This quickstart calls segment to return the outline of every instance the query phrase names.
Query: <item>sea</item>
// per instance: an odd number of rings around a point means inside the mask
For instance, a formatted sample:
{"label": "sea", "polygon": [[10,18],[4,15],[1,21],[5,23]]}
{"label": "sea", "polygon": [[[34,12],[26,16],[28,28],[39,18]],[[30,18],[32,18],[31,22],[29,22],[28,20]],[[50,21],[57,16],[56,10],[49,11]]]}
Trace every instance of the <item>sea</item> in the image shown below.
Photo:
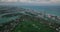
{"label": "sea", "polygon": [[46,12],[46,14],[52,14],[50,15],[60,16],[60,6],[20,6],[27,9],[37,10],[36,11],[42,12]]}
{"label": "sea", "polygon": [[[57,15],[55,16],[60,16],[60,6],[18,6],[16,7],[21,7],[22,8],[34,10],[40,12],[44,12],[42,13],[46,12],[46,14]],[[10,18],[9,17],[7,18],[0,18],[0,23],[5,23],[10,21],[7,21],[18,17],[15,16]]]}

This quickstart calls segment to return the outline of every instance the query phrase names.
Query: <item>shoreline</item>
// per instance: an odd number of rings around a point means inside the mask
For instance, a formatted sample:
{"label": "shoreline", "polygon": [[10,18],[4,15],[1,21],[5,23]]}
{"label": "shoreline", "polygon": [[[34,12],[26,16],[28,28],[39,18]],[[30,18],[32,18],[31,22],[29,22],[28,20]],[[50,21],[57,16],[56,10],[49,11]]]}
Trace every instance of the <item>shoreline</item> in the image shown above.
{"label": "shoreline", "polygon": [[[35,10],[34,11],[45,13],[44,12],[48,15],[48,14],[51,15],[60,17],[59,15],[51,14],[52,13],[47,13],[46,11],[42,11],[34,9],[31,10]],[[32,8],[26,8],[24,9],[29,9],[29,10]]]}
{"label": "shoreline", "polygon": [[[60,19],[60,17],[55,15],[49,14],[44,11],[44,12],[37,11],[33,9],[31,10],[32,9],[28,9],[22,8],[26,10],[25,11],[21,11],[23,14],[26,12],[28,12],[29,14],[29,12],[33,14],[36,14],[38,17],[38,14],[42,13],[40,14],[47,16],[45,17],[49,17],[48,18],[53,16],[54,17],[58,17],[56,18]],[[20,11],[19,11],[19,12],[20,12]],[[24,13],[23,13],[23,12],[24,12]]]}

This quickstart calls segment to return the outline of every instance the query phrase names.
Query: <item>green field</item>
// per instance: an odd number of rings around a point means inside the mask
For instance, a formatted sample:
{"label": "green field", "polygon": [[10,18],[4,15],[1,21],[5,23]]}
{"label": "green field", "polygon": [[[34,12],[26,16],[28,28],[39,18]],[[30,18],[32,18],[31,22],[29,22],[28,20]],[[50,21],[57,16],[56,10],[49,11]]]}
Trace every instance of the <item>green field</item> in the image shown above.
{"label": "green field", "polygon": [[21,20],[19,24],[20,25],[15,26],[17,27],[11,32],[56,32],[56,31],[52,29],[47,25],[40,22],[45,20],[38,20],[36,17],[36,19],[32,17],[22,16],[24,17],[21,17],[20,21]]}

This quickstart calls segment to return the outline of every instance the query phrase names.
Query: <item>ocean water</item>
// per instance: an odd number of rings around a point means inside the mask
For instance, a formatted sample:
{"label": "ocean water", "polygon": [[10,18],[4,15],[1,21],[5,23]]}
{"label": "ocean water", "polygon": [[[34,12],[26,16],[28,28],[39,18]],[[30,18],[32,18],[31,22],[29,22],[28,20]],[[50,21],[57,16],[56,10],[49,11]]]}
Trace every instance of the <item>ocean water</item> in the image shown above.
{"label": "ocean water", "polygon": [[41,12],[46,12],[48,14],[57,15],[55,16],[60,16],[60,6],[20,6],[27,9],[31,9]]}
{"label": "ocean water", "polygon": [[[50,14],[58,16],[60,16],[60,6],[19,6],[17,7],[22,7],[22,8],[35,10],[40,12],[44,12],[42,13],[46,12],[46,14]],[[11,18],[0,18],[0,23],[10,22],[9,21],[9,20],[18,18],[16,17],[17,18],[13,17]]]}

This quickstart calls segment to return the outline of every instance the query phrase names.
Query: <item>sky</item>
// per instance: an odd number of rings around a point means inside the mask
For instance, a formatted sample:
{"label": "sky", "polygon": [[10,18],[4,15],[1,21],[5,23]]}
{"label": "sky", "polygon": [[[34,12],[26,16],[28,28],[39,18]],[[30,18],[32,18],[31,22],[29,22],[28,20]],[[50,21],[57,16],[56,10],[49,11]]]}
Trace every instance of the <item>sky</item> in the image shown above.
{"label": "sky", "polygon": [[28,4],[35,5],[60,5],[60,0],[0,0],[0,3],[21,3],[19,4],[23,3],[25,5],[30,5]]}

